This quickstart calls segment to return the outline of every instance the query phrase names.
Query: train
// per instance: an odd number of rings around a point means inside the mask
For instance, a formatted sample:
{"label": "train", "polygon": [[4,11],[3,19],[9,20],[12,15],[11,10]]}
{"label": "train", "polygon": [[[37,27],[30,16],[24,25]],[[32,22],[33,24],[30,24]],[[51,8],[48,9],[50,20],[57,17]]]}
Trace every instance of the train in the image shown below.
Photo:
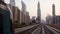
{"label": "train", "polygon": [[9,7],[6,3],[0,0],[0,34],[14,34],[14,30],[12,22],[13,24],[14,20],[13,22],[13,16],[12,12]]}

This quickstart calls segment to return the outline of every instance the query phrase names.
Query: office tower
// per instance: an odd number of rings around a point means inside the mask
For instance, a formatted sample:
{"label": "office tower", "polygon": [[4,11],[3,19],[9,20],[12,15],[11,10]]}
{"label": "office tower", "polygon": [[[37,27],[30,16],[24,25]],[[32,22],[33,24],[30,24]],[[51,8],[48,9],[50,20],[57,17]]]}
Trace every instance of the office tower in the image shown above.
{"label": "office tower", "polygon": [[48,14],[47,13],[46,20],[46,24],[51,24],[52,22],[52,16]]}
{"label": "office tower", "polygon": [[52,7],[52,11],[53,21],[52,21],[54,25],[55,23],[55,4],[53,4]]}
{"label": "office tower", "polygon": [[24,11],[26,11],[26,6],[24,2],[22,1],[21,0],[22,7],[22,11],[26,12]]}
{"label": "office tower", "polygon": [[24,2],[22,1],[21,0],[22,8],[22,13],[23,11],[22,18],[23,16],[22,20],[25,24],[25,22],[26,18],[25,20],[26,16],[25,17],[26,13],[26,6]]}
{"label": "office tower", "polygon": [[60,26],[60,15],[56,15],[58,16],[55,16],[55,24],[59,26]]}
{"label": "office tower", "polygon": [[10,0],[10,4],[13,6],[15,6],[15,0]]}
{"label": "office tower", "polygon": [[55,15],[55,4],[52,5],[52,10],[53,12],[52,13],[54,17]]}
{"label": "office tower", "polygon": [[26,12],[25,18],[25,22],[28,26],[30,23],[30,19],[29,12]]}
{"label": "office tower", "polygon": [[37,13],[37,17],[38,23],[41,23],[41,14],[40,7],[40,3],[38,1]]}

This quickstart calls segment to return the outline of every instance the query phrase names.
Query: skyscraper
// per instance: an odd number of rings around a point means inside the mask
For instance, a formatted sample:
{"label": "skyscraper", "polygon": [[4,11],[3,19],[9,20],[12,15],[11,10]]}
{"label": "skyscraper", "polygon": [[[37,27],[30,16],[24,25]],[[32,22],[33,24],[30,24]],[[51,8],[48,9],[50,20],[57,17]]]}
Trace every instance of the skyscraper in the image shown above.
{"label": "skyscraper", "polygon": [[26,11],[26,6],[24,2],[22,1],[21,0],[22,7],[22,11],[26,12],[24,11]]}
{"label": "skyscraper", "polygon": [[13,6],[15,6],[15,0],[10,0],[10,4]]}
{"label": "skyscraper", "polygon": [[52,15],[55,16],[55,4],[53,4],[52,7]]}
{"label": "skyscraper", "polygon": [[21,2],[22,6],[22,10],[23,14],[22,13],[23,17],[22,15],[23,18],[22,19],[24,23],[26,19],[25,20],[26,16],[25,17],[26,13],[26,5],[22,0]]}
{"label": "skyscraper", "polygon": [[54,25],[55,23],[55,4],[53,4],[52,7],[52,11],[53,21],[52,21]]}
{"label": "skyscraper", "polygon": [[41,23],[41,14],[40,7],[40,3],[38,1],[37,13],[37,17],[38,23]]}

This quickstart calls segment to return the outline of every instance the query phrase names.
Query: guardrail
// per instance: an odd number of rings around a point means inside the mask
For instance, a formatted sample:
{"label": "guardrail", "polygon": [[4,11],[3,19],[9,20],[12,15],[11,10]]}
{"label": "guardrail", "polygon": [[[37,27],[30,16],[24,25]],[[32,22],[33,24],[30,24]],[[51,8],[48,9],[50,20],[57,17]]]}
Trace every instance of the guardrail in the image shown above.
{"label": "guardrail", "polygon": [[34,25],[21,28],[15,29],[15,33],[18,34],[16,33],[22,32],[34,27],[40,25],[38,24]]}
{"label": "guardrail", "polygon": [[47,28],[55,34],[60,34],[60,30],[59,30],[47,25],[45,25]]}

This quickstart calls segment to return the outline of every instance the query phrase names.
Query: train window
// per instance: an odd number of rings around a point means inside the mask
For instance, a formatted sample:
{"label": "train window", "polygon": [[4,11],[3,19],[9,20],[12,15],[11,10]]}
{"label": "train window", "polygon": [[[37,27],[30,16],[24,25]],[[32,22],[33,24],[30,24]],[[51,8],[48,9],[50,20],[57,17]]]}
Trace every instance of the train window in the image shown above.
{"label": "train window", "polygon": [[4,15],[0,14],[0,33],[3,34],[3,16]]}

